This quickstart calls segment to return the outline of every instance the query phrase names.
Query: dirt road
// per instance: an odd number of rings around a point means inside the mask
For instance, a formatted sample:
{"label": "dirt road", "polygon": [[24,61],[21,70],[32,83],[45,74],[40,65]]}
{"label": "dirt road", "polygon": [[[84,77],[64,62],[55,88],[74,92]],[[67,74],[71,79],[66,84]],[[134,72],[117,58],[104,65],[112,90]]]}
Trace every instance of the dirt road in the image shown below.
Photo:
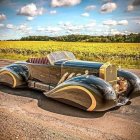
{"label": "dirt road", "polygon": [[[135,140],[140,140],[140,97],[133,99],[129,105],[124,106],[105,112],[86,112],[63,104],[52,100],[47,98],[40,92],[32,90],[26,89],[21,90],[8,88],[4,86],[0,85],[0,140],[17,140],[15,139],[23,140],[43,140],[47,139],[52,140],[59,140],[63,139],[80,140],[120,140],[124,139]],[[10,61],[4,60],[0,60],[0,67],[11,63]],[[136,74],[140,76],[140,70],[130,70],[136,73]]]}

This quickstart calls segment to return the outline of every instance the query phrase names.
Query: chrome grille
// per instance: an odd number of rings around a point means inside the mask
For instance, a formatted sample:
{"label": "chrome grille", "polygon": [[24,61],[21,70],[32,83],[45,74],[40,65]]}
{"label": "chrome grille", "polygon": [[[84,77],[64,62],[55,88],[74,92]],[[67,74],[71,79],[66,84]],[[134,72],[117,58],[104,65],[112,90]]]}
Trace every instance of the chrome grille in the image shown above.
{"label": "chrome grille", "polygon": [[109,83],[114,85],[117,81],[117,71],[116,66],[109,63],[105,63],[105,64],[101,66],[99,75],[100,77],[101,78],[108,82],[109,82]]}

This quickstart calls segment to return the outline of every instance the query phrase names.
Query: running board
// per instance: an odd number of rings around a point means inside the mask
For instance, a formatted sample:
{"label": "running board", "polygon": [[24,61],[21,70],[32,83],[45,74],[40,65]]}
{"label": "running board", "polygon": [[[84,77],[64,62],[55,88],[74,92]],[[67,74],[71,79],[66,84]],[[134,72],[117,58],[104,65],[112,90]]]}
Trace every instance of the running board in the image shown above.
{"label": "running board", "polygon": [[31,88],[43,91],[48,91],[53,89],[54,87],[40,82],[34,81],[29,80],[28,83],[28,87]]}

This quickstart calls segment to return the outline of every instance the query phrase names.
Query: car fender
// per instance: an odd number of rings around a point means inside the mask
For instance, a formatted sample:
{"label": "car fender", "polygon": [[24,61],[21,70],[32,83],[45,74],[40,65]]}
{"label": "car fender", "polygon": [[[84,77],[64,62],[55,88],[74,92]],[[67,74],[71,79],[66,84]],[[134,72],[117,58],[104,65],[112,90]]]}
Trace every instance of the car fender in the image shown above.
{"label": "car fender", "polygon": [[123,70],[118,70],[117,74],[119,78],[120,77],[124,77],[127,81],[128,79],[128,83],[129,82],[131,86],[131,90],[128,95],[128,99],[129,97],[131,99],[140,95],[140,78],[136,75],[133,73],[129,71]]}
{"label": "car fender", "polygon": [[25,85],[28,79],[29,73],[27,71],[27,67],[24,65],[17,64],[13,64],[2,68],[1,70],[0,68],[0,83],[6,84],[7,85],[13,88],[15,88]]}
{"label": "car fender", "polygon": [[109,83],[106,82],[100,78],[97,77],[92,75],[81,75],[83,76],[78,76],[70,79],[60,84],[52,90],[48,92],[44,92],[44,93],[46,96],[62,102],[88,111],[104,111],[116,106],[117,102],[117,98],[115,92]]}

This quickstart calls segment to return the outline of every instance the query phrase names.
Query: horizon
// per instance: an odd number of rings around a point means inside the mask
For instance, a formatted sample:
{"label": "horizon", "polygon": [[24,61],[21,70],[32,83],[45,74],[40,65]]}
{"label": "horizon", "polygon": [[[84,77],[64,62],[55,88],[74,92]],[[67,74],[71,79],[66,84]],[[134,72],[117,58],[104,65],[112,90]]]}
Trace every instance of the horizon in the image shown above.
{"label": "horizon", "polygon": [[17,39],[27,36],[59,36],[75,34],[97,36],[105,36],[121,34],[122,35],[128,35],[132,33],[136,34],[140,32],[140,0],[124,0],[123,2],[120,0],[102,0],[98,1],[92,0],[38,0],[40,1],[34,0],[25,0],[21,1],[15,0],[0,0],[0,40]]}

